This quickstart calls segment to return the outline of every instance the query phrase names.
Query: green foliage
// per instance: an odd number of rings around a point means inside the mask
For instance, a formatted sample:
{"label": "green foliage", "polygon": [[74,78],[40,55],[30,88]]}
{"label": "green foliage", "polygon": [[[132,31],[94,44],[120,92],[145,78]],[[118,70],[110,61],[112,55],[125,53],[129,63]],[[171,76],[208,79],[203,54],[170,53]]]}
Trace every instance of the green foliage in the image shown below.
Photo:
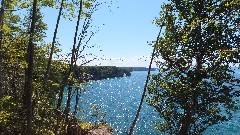
{"label": "green foliage", "polygon": [[[26,55],[29,38],[29,31],[32,15],[32,1],[18,0],[5,0],[5,2],[2,6],[5,12],[0,12],[2,16],[0,24],[0,77],[1,81],[0,100],[0,134],[25,134],[27,114],[23,102],[23,94],[25,79],[25,70],[27,69],[28,65],[26,61]],[[51,64],[51,69],[47,78],[45,81],[44,74],[46,71],[51,44],[45,42],[44,40],[46,36],[47,25],[43,20],[43,15],[41,12],[43,8],[53,8],[58,9],[61,1],[57,0],[41,0],[43,1],[38,1],[34,36],[33,40],[34,44],[34,50],[33,83],[32,106],[33,113],[32,126],[33,134],[52,134],[56,133],[61,134],[66,134],[66,129],[69,123],[65,121],[66,116],[61,111],[56,109],[56,101],[57,103],[56,95],[59,95],[60,91],[68,81],[76,84],[76,89],[83,86],[86,78],[79,78],[83,76],[76,77],[72,71],[69,80],[65,79],[69,70],[68,62],[62,55],[59,43],[56,41],[53,53],[54,59]],[[80,0],[75,0],[71,1],[63,0],[64,3],[62,16],[70,19],[75,16],[79,7]],[[83,7],[86,13],[91,14],[90,11],[97,1],[93,0],[86,0]],[[75,121],[74,116],[70,115],[69,116],[75,125],[79,121]],[[82,18],[86,17],[83,13]]]}
{"label": "green foliage", "polygon": [[80,126],[84,131],[88,131],[91,130],[94,126],[94,124],[87,122],[82,122],[81,124],[80,122]]}
{"label": "green foliage", "polygon": [[157,56],[162,58],[164,61],[158,61],[160,70],[158,74],[152,76],[152,81],[148,87],[147,102],[157,110],[161,118],[163,118],[163,122],[156,125],[156,128],[164,132],[172,134],[200,134],[208,127],[231,119],[232,115],[237,108],[236,103],[236,99],[239,95],[239,78],[234,77],[234,69],[230,66],[239,59],[239,54],[227,53],[225,52],[239,48],[239,35],[240,31],[238,14],[240,14],[239,1],[235,0],[230,2],[217,0],[213,1],[202,1],[204,0],[189,1],[171,0],[169,4],[166,4],[162,7],[161,18],[157,19],[156,24],[165,26],[165,31],[158,44],[157,49]]}
{"label": "green foliage", "polygon": [[[100,106],[96,104],[92,104],[92,110],[91,117],[95,118],[96,119],[100,118],[101,120],[99,121],[103,120],[104,116],[105,118],[106,112],[102,112],[101,110],[101,106]],[[94,122],[97,123],[97,121]]]}

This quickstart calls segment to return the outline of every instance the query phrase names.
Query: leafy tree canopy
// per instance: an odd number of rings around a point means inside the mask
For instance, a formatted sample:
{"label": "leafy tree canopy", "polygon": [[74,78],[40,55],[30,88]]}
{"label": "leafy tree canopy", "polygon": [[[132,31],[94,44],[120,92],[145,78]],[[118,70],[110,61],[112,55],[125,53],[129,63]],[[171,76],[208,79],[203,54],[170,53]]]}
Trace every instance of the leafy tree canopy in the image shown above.
{"label": "leafy tree canopy", "polygon": [[240,30],[239,24],[240,20],[240,0],[213,0],[209,1],[201,0],[170,0],[168,4],[164,4],[159,19],[155,20],[157,25],[165,27],[165,31],[159,41],[157,47],[157,57],[163,61],[158,60],[157,62],[160,68],[159,74],[152,76],[152,81],[148,87],[147,101],[151,106],[155,107],[163,121],[156,126],[159,130],[172,134],[200,134],[204,132],[206,128],[215,124],[231,119],[233,111],[237,109],[236,103],[237,103],[236,97],[239,96],[239,78],[234,76],[234,68],[230,66],[239,61],[239,50],[238,52],[240,37],[239,38]]}

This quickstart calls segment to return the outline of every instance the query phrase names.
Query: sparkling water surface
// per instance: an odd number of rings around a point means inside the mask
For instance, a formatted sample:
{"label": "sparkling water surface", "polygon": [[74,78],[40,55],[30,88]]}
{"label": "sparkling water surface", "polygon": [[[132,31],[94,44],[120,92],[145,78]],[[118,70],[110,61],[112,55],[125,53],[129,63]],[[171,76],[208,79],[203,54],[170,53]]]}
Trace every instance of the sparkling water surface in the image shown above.
{"label": "sparkling water surface", "polygon": [[[120,135],[124,135],[128,130],[134,118],[143,90],[147,74],[147,71],[133,71],[131,77],[125,77],[109,79],[102,80],[90,82],[88,86],[85,88],[85,92],[82,92],[80,99],[79,106],[80,110],[78,114],[80,116],[84,116],[85,120],[95,122],[101,119],[106,120],[110,126],[114,127],[114,134]],[[155,129],[154,128],[155,123],[161,121],[157,113],[154,108],[144,103],[141,111],[139,119],[136,126],[134,134],[137,135],[159,135],[164,134]],[[221,124],[210,127],[203,133],[206,135],[240,135],[240,113],[236,112],[232,120]],[[97,104],[98,107],[100,107],[100,113],[106,113],[105,117],[91,117],[92,112],[93,114],[93,109],[91,109],[93,104]]]}

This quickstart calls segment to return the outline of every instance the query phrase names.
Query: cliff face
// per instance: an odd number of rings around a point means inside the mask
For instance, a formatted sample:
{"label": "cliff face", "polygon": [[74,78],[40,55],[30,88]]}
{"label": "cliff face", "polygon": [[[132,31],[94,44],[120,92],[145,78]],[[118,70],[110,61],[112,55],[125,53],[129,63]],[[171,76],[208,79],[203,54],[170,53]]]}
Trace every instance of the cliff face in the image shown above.
{"label": "cliff face", "polygon": [[77,71],[75,71],[78,76],[79,74],[79,77],[86,78],[84,79],[88,78],[88,80],[98,80],[110,78],[120,77],[127,76],[131,76],[131,70],[129,68],[125,68],[113,66],[85,66],[83,67],[79,67]]}

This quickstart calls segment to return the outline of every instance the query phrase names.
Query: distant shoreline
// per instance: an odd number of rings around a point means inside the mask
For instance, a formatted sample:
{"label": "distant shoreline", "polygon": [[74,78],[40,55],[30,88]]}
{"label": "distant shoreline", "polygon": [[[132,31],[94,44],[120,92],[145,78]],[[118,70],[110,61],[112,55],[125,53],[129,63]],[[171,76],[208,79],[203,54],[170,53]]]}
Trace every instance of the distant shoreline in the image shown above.
{"label": "distant shoreline", "polygon": [[[148,71],[148,68],[146,67],[120,67],[123,68],[128,68],[132,71]],[[151,68],[150,72],[151,71],[154,71],[160,69],[158,68]]]}
{"label": "distant shoreline", "polygon": [[76,74],[80,76],[78,77],[85,78],[87,80],[101,80],[109,78],[122,77],[132,76],[131,75],[131,71],[133,71],[129,68],[122,67],[110,66],[81,66],[83,67],[78,67],[78,70],[75,71],[77,72]]}

